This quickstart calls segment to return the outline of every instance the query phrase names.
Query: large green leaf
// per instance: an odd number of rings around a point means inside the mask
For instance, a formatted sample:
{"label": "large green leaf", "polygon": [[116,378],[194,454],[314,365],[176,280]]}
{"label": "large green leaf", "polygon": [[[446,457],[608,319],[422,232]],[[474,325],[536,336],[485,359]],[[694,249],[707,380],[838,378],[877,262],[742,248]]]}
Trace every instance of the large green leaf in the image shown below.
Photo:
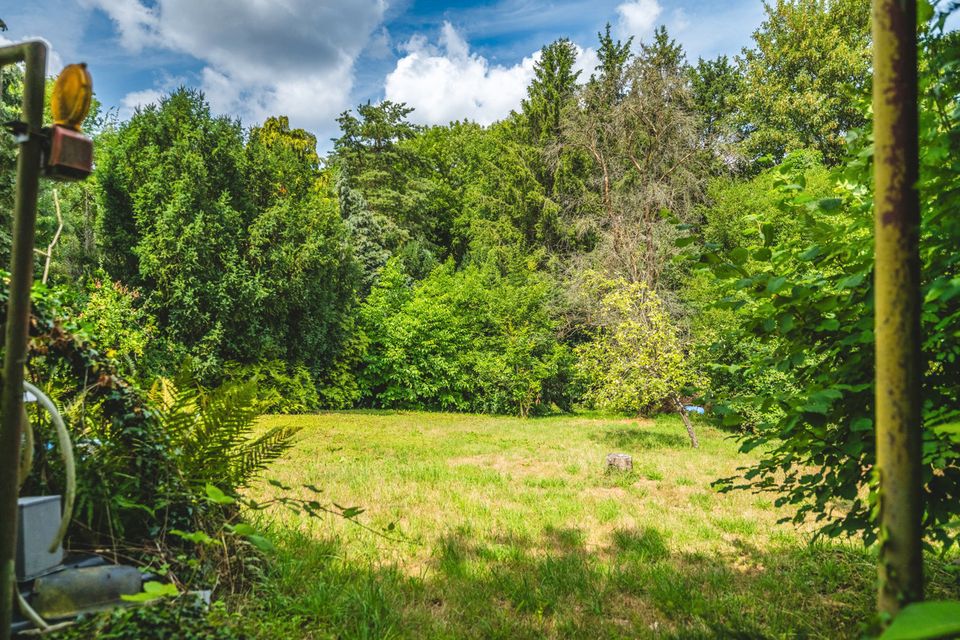
{"label": "large green leaf", "polygon": [[928,601],[909,605],[900,612],[891,624],[881,636],[879,640],[930,640],[953,637],[960,634],[960,601]]}

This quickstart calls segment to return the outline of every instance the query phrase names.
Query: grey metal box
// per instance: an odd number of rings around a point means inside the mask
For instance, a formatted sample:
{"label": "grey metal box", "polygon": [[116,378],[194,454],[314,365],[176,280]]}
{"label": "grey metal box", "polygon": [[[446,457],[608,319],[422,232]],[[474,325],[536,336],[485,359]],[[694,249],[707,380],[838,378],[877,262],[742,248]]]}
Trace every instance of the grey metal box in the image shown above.
{"label": "grey metal box", "polygon": [[18,580],[31,579],[48,571],[60,564],[63,558],[63,549],[60,545],[54,553],[49,553],[49,547],[58,532],[61,518],[61,498],[58,494],[51,496],[23,497],[18,499],[19,522],[17,543],[16,566],[16,575]]}

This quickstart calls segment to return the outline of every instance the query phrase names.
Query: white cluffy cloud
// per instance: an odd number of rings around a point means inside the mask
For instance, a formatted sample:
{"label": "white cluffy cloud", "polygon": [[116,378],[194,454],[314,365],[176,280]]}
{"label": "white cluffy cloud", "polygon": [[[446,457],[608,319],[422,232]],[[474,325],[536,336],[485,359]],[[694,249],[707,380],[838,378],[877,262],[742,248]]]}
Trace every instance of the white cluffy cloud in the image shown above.
{"label": "white cluffy cloud", "polygon": [[[438,45],[433,45],[422,35],[414,36],[402,47],[406,55],[398,60],[393,71],[387,75],[385,83],[385,98],[395,102],[403,102],[416,110],[411,115],[411,121],[422,124],[445,124],[453,120],[468,119],[486,125],[503,118],[519,107],[534,74],[534,67],[540,56],[539,51],[525,57],[513,66],[492,65],[484,56],[470,52],[468,43],[449,22],[443,22]],[[582,79],[588,77],[597,63],[596,51],[578,48],[577,69],[583,70]]]}
{"label": "white cluffy cloud", "polygon": [[[311,0],[286,0],[282,3],[259,0],[158,0],[150,5],[139,0],[82,0],[86,5],[100,9],[112,19],[118,31],[121,45],[131,53],[153,48],[187,54],[205,64],[200,74],[203,90],[215,111],[237,115],[256,122],[269,115],[288,114],[293,125],[316,129],[327,127],[335,114],[347,106],[353,82],[353,63],[382,21],[387,0],[353,0],[346,2]],[[124,107],[131,108],[153,100],[163,86],[131,93],[123,99]]]}
{"label": "white cluffy cloud", "polygon": [[140,91],[130,92],[122,98],[120,115],[125,118],[129,118],[137,108],[143,107],[160,101],[165,92],[158,89],[146,89]]}
{"label": "white cluffy cloud", "polygon": [[630,0],[617,6],[616,10],[618,15],[618,30],[622,37],[629,37],[633,36],[639,39],[649,33],[655,25],[663,10],[661,6],[657,0]]}

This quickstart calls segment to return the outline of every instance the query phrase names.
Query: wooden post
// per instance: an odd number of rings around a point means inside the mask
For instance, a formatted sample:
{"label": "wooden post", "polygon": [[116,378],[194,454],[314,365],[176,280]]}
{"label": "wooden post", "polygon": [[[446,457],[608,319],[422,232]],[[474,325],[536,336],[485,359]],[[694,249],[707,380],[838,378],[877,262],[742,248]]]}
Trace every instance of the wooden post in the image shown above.
{"label": "wooden post", "polygon": [[0,394],[0,637],[7,637],[11,625],[15,583],[15,555],[17,528],[17,505],[21,442],[21,421],[23,402],[23,373],[26,356],[33,270],[36,209],[41,168],[41,146],[40,129],[42,125],[46,68],[46,45],[41,42],[29,42],[0,48],[0,65],[25,62],[23,117],[28,130],[19,145],[11,263],[11,276],[6,324],[2,387]]}
{"label": "wooden post", "polygon": [[874,77],[873,98],[875,154],[875,293],[877,469],[879,473],[880,541],[878,611],[894,616],[907,603],[923,598],[922,550],[921,429],[920,273],[919,244],[920,217],[917,184],[919,175],[916,0],[873,0],[872,15]]}

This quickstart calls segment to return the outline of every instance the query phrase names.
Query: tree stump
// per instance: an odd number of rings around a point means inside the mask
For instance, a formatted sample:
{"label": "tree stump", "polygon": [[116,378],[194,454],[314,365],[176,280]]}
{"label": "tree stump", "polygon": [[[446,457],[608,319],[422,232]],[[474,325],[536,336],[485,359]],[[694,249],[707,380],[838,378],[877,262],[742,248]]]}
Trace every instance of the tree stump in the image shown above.
{"label": "tree stump", "polygon": [[619,453],[611,453],[606,457],[608,471],[614,471],[627,472],[632,471],[632,458],[630,455]]}

